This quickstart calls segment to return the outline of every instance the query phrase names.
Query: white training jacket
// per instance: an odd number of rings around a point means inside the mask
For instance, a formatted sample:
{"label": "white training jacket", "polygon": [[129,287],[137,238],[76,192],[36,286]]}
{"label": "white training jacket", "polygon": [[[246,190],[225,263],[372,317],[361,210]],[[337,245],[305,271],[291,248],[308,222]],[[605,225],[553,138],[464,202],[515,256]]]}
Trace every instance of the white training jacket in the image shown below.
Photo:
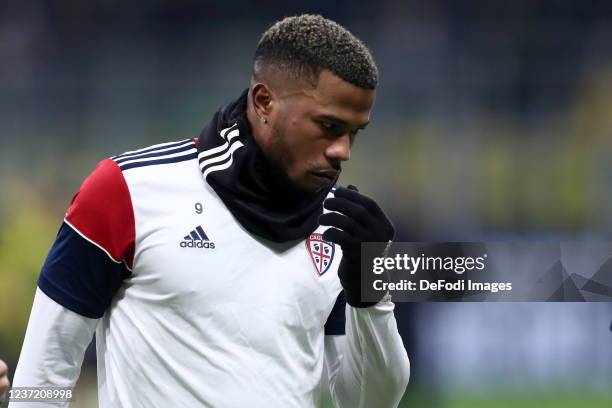
{"label": "white training jacket", "polygon": [[[42,270],[13,386],[18,387],[73,387],[79,377],[84,351],[96,332],[99,400],[100,408],[121,407],[318,407],[329,392],[336,407],[396,407],[409,381],[409,361],[398,332],[391,301],[387,298],[371,308],[358,309],[345,304],[337,273],[342,254],[339,246],[322,240],[323,226],[305,240],[280,244],[257,238],[241,227],[201,174],[195,140],[184,140],[129,152],[101,162],[77,192]],[[70,404],[19,403],[9,407],[56,407]]]}

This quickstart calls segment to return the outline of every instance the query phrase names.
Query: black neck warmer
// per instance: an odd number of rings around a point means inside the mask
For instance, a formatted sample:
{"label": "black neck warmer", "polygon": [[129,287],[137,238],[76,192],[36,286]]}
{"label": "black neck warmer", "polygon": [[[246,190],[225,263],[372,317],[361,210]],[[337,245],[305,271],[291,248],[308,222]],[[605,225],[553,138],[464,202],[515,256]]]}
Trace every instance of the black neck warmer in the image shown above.
{"label": "black neck warmer", "polygon": [[322,203],[332,186],[317,193],[307,194],[295,191],[286,178],[271,161],[267,160],[253,138],[250,126],[246,116],[247,94],[246,89],[238,99],[217,111],[210,122],[204,129],[199,137],[198,150],[199,163],[205,179],[244,228],[251,233],[275,242],[284,242],[305,238],[318,227],[318,217],[322,212]]}

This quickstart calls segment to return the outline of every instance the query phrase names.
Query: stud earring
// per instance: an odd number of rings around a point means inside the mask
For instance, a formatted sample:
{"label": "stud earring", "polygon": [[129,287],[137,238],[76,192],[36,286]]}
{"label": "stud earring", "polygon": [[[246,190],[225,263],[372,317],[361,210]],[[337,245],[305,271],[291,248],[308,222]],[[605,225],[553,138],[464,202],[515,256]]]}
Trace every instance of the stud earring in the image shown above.
{"label": "stud earring", "polygon": [[261,123],[265,124],[269,123],[268,122],[267,118],[266,118],[262,116],[260,116],[259,119]]}

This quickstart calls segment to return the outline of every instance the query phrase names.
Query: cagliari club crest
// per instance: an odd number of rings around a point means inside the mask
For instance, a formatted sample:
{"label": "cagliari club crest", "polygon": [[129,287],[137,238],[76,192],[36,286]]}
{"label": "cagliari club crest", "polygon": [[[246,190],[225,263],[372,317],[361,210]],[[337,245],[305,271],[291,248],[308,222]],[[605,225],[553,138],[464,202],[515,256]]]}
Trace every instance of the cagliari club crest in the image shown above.
{"label": "cagliari club crest", "polygon": [[317,233],[313,233],[306,239],[306,246],[316,270],[319,276],[324,274],[329,268],[332,263],[334,255],[334,244],[323,240],[322,234]]}

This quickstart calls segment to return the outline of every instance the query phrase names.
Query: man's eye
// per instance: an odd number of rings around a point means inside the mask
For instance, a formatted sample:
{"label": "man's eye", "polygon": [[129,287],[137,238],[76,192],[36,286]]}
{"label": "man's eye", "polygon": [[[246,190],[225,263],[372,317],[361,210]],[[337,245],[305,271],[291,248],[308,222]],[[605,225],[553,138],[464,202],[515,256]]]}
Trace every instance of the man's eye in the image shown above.
{"label": "man's eye", "polygon": [[328,122],[319,122],[320,125],[324,128],[328,130],[331,130],[335,129],[336,125],[336,124]]}

